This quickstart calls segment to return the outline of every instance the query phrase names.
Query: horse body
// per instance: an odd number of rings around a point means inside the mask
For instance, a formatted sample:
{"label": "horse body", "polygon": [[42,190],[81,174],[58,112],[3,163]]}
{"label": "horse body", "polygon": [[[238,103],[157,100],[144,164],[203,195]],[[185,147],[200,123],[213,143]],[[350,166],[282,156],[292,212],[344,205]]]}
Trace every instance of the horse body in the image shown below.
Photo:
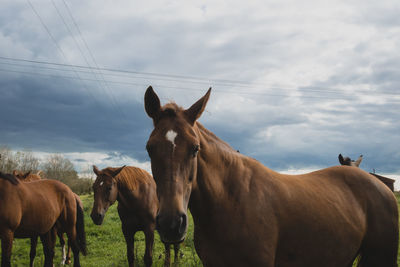
{"label": "horse body", "polygon": [[[71,245],[69,242],[67,250],[65,248],[65,244],[66,244],[64,236],[64,232],[62,232],[60,222],[56,222],[57,235],[59,238],[61,247],[62,259],[61,265],[63,265],[71,263]],[[35,174],[30,171],[25,173],[20,171],[14,170],[13,175],[21,181],[24,182],[28,182],[37,181],[42,179],[40,175],[42,172],[38,170]],[[31,238],[30,261],[30,267],[34,267],[34,260],[36,255],[36,251],[37,243],[38,236],[36,236]],[[81,210],[83,210],[83,205],[78,195],[74,193],[75,199]],[[49,198],[51,196],[46,197]]]}
{"label": "horse body", "polygon": [[[365,172],[357,168],[337,166],[302,175],[285,175],[272,171],[257,161],[238,153],[196,121],[203,111],[209,96],[209,92],[186,111],[174,104],[168,104],[163,107],[151,87],[146,91],[145,100],[146,111],[153,120],[155,128],[150,136],[147,146],[157,187],[160,208],[157,219],[161,238],[172,241],[182,240],[186,233],[186,206],[191,210],[194,222],[194,240],[197,253],[205,266],[333,266],[352,266],[354,259],[360,254],[360,266],[365,267],[381,266],[397,266],[398,230],[398,213],[396,199],[387,187]],[[175,139],[168,138],[171,130]]]}
{"label": "horse body", "polygon": [[[368,174],[354,167],[350,172],[346,167],[334,167],[304,175],[291,176],[278,174],[255,161],[240,155],[235,155],[236,165],[232,165],[230,161],[213,159],[203,160],[208,163],[203,165],[199,159],[198,172],[201,176],[193,187],[189,207],[193,215],[195,226],[195,243],[196,249],[205,266],[321,266],[321,261],[326,266],[351,266],[368,234],[383,232],[374,236],[368,245],[375,246],[379,241],[383,249],[376,248],[368,253],[382,254],[380,262],[384,259],[394,261],[397,244],[396,220],[393,215],[397,213],[397,207],[391,193]],[[371,216],[380,218],[381,223],[377,225],[370,221]],[[373,209],[373,213],[369,215],[369,207],[387,207],[387,209]],[[228,167],[223,169],[220,164],[225,161]],[[371,190],[373,194],[365,194],[364,190]],[[207,157],[206,153],[203,148],[202,157]],[[220,170],[229,170],[227,173]],[[360,186],[366,183],[369,186]]]}
{"label": "horse body", "polygon": [[[158,207],[158,200],[156,194],[156,186],[152,177],[149,173],[141,169],[134,167],[126,166],[119,168],[108,167],[100,171],[95,165],[93,169],[97,177],[93,185],[94,197],[94,202],[91,215],[92,219],[95,224],[101,224],[108,208],[116,201],[118,201],[117,209],[122,225],[122,229],[127,245],[127,255],[129,267],[134,265],[134,236],[137,231],[144,231],[146,242],[146,247],[144,259],[146,266],[152,266],[152,253],[154,240],[155,220]],[[169,266],[169,259],[164,264]]]}
{"label": "horse body", "polygon": [[79,259],[79,249],[85,254],[86,246],[84,239],[83,212],[77,205],[77,201],[73,193],[67,186],[60,182],[53,180],[42,180],[25,183],[20,183],[15,177],[10,175],[15,179],[15,184],[10,183],[4,179],[0,179],[0,199],[2,206],[0,209],[0,233],[2,241],[2,266],[9,266],[11,253],[12,241],[15,238],[33,238],[40,236],[42,240],[45,253],[45,266],[52,266],[54,251],[56,228],[66,232],[73,249],[74,255],[74,266],[80,266]]}

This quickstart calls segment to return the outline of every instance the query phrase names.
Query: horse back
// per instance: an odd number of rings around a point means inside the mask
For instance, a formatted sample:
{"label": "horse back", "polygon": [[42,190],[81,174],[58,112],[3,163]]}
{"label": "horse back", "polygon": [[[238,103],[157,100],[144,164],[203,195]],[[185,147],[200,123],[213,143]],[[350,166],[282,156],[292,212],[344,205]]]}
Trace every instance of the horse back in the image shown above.
{"label": "horse back", "polygon": [[71,212],[69,206],[74,210],[76,209],[76,203],[74,195],[67,185],[55,180],[40,180],[32,182],[20,184],[19,196],[19,200],[21,208],[21,218],[17,229],[16,230],[16,235],[29,235],[33,233],[43,234],[50,230],[57,220],[64,221]]}

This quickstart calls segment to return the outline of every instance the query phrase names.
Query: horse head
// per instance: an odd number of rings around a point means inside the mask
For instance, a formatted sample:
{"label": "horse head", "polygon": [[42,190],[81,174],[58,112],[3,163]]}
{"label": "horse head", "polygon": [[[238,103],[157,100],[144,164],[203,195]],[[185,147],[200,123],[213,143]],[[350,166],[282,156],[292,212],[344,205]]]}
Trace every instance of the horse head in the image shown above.
{"label": "horse head", "polygon": [[93,185],[94,198],[93,209],[92,207],[91,217],[93,221],[96,225],[101,225],[103,221],[105,214],[108,209],[117,199],[118,193],[117,183],[114,178],[120,173],[125,166],[118,168],[107,168],[100,171],[94,164],[93,166],[93,170],[97,177]]}
{"label": "horse head", "polygon": [[24,181],[28,178],[31,173],[31,171],[29,171],[25,173],[22,172],[17,170],[14,170],[13,173],[13,175],[19,179],[19,180]]}
{"label": "horse head", "polygon": [[363,155],[360,155],[358,159],[355,161],[348,157],[343,157],[340,153],[338,157],[338,158],[341,165],[343,165],[359,167],[360,164],[363,158]]}
{"label": "horse head", "polygon": [[185,110],[174,103],[170,103],[161,107],[159,98],[150,85],[145,94],[145,109],[149,117],[153,118],[154,128],[148,140],[146,147],[148,153],[151,160],[151,165],[153,176],[157,185],[157,194],[159,201],[159,208],[156,220],[156,227],[160,234],[162,241],[168,243],[178,243],[183,241],[186,235],[188,221],[187,212],[189,200],[191,194],[192,186],[196,181],[197,173],[197,156],[200,150],[200,140],[195,128],[196,121],[201,115],[204,110],[210,95],[211,89],[200,99],[189,108]]}
{"label": "horse head", "polygon": [[35,172],[37,173],[32,173],[32,171],[29,171],[25,173],[17,170],[14,170],[12,174],[20,180],[25,182],[29,182],[39,180],[41,180],[41,178],[40,174],[43,172],[39,171]]}

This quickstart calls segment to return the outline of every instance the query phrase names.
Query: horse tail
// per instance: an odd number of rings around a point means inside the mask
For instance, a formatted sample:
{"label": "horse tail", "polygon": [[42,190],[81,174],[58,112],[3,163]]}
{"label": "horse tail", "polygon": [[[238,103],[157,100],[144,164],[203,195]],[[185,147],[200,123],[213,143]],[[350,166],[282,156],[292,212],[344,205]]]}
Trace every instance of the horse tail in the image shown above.
{"label": "horse tail", "polygon": [[80,202],[78,198],[76,198],[77,214],[76,230],[77,234],[77,241],[79,248],[83,255],[87,256],[87,250],[86,237],[84,223],[84,213]]}

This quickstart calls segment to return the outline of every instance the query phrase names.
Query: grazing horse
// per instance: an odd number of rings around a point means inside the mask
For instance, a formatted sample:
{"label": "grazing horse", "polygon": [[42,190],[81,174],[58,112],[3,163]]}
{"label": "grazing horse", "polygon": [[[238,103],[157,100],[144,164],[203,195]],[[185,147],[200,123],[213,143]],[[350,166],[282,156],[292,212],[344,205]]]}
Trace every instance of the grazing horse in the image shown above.
{"label": "grazing horse", "polygon": [[343,157],[342,154],[339,154],[338,158],[341,165],[345,165],[350,166],[359,167],[360,164],[363,158],[363,155],[360,155],[358,159],[356,161],[352,160],[348,157]]}
{"label": "grazing horse", "polygon": [[398,229],[398,210],[395,197],[389,189],[369,174],[359,169],[342,166],[336,166],[302,175],[288,175],[277,173],[251,158],[237,152],[197,121],[204,110],[210,94],[210,90],[200,99],[186,110],[172,103],[161,106],[160,100],[150,86],[145,93],[145,110],[153,120],[154,128],[148,140],[146,148],[150,157],[153,176],[157,185],[157,195],[160,203],[157,218],[157,228],[163,241],[176,243],[184,240],[188,225],[187,208],[191,211],[194,221],[194,240],[196,251],[205,266],[302,266],[351,267],[355,258],[360,255],[360,267],[383,267],[396,266],[399,234]]}
{"label": "grazing horse", "polygon": [[5,174],[0,172],[0,235],[2,247],[2,255],[1,266],[6,267],[11,266],[10,262],[11,256],[13,238],[36,238],[40,235],[43,245],[45,260],[44,266],[53,266],[53,262],[56,231],[66,232],[68,237],[68,243],[72,246],[72,250],[74,254],[74,267],[80,266],[79,257],[79,250],[86,256],[86,241],[85,237],[83,212],[76,197],[69,187],[59,181],[51,180],[44,180],[22,183],[12,174]]}
{"label": "grazing horse", "polygon": [[[155,220],[158,207],[158,202],[156,194],[156,186],[152,177],[148,172],[139,168],[127,166],[116,168],[110,167],[100,170],[94,165],[93,170],[97,177],[93,185],[94,198],[94,202],[91,214],[91,218],[96,225],[101,225],[107,210],[118,199],[118,212],[122,225],[122,231],[124,235],[127,247],[127,258],[130,267],[134,265],[134,236],[137,231],[143,231],[145,235],[145,240],[146,246],[144,260],[146,266],[152,266],[152,253],[154,240]],[[170,266],[169,254],[169,244],[165,244],[166,253],[165,266]],[[179,248],[179,244],[175,244],[175,260],[176,262]]]}

